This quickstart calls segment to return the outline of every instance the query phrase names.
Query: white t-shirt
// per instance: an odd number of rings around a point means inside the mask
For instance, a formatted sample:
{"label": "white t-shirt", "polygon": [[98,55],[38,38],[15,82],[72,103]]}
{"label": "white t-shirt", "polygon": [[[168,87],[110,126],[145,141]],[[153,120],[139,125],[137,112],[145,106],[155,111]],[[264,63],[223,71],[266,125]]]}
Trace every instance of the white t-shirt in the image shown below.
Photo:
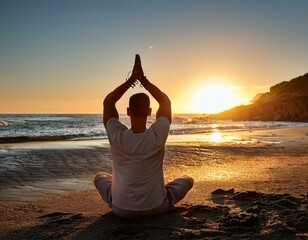
{"label": "white t-shirt", "polygon": [[169,134],[170,122],[166,117],[160,117],[151,126],[142,133],[135,134],[123,124],[115,118],[109,119],[106,125],[106,129],[111,148],[111,154],[113,162],[112,197],[112,204],[119,208],[132,211],[142,211],[151,210],[161,205],[166,195],[166,191],[164,187],[163,164],[165,143]]}

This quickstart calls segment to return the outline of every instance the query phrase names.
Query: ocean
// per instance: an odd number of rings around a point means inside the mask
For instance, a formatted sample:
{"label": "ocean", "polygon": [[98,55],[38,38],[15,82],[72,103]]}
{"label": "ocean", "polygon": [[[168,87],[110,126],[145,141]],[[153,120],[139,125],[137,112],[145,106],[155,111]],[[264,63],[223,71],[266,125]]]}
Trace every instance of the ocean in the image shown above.
{"label": "ocean", "polygon": [[[39,141],[55,141],[90,140],[107,139],[105,129],[102,122],[102,114],[0,114],[0,143],[13,143]],[[307,127],[308,123],[292,122],[272,122],[250,121],[227,121],[209,120],[206,115],[188,114],[174,114],[173,121],[170,130],[170,135],[190,135],[217,132],[229,132],[234,131],[268,129],[292,127]],[[129,116],[124,115],[120,115],[120,120],[130,128]],[[148,126],[155,121],[155,116],[148,118]]]}

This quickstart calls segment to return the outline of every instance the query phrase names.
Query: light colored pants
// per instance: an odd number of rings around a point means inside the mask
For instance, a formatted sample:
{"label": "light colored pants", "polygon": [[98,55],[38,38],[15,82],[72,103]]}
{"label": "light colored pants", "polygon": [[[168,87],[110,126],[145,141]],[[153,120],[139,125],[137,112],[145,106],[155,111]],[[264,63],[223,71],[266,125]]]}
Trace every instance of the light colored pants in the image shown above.
{"label": "light colored pants", "polygon": [[165,198],[163,204],[151,210],[143,211],[133,211],[122,209],[112,205],[112,198],[111,189],[112,179],[112,175],[105,173],[98,173],[95,178],[94,183],[103,200],[112,208],[113,212],[117,215],[121,217],[127,218],[142,217],[147,217],[162,214],[166,212],[171,209],[178,202],[185,197],[188,192],[192,187],[194,182],[193,179],[187,176],[175,179],[175,180],[166,184],[165,187],[167,193]]}

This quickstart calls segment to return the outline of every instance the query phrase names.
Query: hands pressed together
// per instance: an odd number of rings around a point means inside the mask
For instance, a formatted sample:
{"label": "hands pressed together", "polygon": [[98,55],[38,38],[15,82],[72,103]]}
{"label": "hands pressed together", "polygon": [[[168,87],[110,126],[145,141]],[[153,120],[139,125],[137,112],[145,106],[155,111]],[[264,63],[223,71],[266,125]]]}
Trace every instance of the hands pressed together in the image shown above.
{"label": "hands pressed together", "polygon": [[133,88],[136,84],[138,80],[141,84],[141,85],[145,87],[149,82],[144,75],[141,63],[141,60],[139,54],[136,54],[135,59],[135,61],[133,69],[132,74],[128,80],[128,81],[132,86]]}

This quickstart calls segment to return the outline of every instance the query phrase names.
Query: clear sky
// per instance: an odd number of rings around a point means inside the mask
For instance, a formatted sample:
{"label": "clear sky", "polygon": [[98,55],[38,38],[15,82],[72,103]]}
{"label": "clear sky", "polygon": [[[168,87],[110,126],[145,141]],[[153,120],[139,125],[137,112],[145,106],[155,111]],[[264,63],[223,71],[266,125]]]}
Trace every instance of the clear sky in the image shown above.
{"label": "clear sky", "polygon": [[[210,1],[200,0],[133,0],[129,1],[79,0],[0,0],[0,113],[101,113],[103,99],[108,93],[125,80],[134,63],[134,54],[139,53],[141,57],[144,71],[149,80],[162,89],[171,99],[174,113],[209,112],[216,112],[238,104],[248,103],[257,93],[269,91],[269,87],[282,81],[287,81],[308,72],[308,0],[216,0]],[[144,89],[138,87],[129,91],[117,105],[120,112],[125,113],[128,96]],[[153,103],[154,111],[158,107]]]}

